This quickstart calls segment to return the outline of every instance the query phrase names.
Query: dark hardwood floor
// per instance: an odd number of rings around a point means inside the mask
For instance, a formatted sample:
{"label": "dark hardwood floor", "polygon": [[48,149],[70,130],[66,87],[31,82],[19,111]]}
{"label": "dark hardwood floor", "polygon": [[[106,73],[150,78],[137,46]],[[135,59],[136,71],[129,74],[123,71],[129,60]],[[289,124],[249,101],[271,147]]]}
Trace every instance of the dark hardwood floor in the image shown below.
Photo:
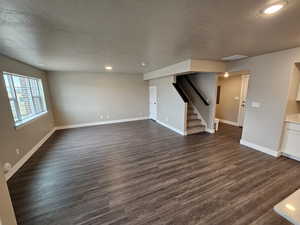
{"label": "dark hardwood floor", "polygon": [[9,186],[19,225],[156,225],[272,225],[285,225],[290,224],[273,212],[272,207],[277,203],[300,187],[300,163],[286,158],[275,158],[239,145],[241,128],[222,125],[218,134],[200,134],[183,137],[149,120],[102,126],[57,131],[9,182]]}

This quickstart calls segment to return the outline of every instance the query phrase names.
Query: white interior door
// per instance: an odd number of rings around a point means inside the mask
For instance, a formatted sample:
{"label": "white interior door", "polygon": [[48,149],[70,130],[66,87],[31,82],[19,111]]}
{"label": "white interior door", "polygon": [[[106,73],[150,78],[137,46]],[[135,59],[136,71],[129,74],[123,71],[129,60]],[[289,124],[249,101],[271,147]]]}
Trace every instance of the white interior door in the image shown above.
{"label": "white interior door", "polygon": [[156,120],[157,118],[157,90],[156,86],[150,86],[149,89],[149,112],[150,110],[149,114],[151,115],[149,115],[150,119]]}
{"label": "white interior door", "polygon": [[239,117],[238,121],[239,125],[240,126],[242,127],[244,123],[246,108],[247,96],[249,80],[250,76],[248,75],[244,75],[243,74],[242,79],[241,95],[240,100]]}

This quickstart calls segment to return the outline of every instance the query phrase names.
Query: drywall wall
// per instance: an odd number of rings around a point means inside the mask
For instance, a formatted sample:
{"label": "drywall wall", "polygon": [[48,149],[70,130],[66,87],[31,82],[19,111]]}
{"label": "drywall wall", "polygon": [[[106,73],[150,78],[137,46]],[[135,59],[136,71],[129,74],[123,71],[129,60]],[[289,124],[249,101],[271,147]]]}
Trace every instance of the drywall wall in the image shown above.
{"label": "drywall wall", "polygon": [[298,93],[300,82],[300,64],[295,64],[293,67],[292,76],[290,80],[288,96],[288,101],[286,111],[286,116],[292,114],[300,113],[300,102],[298,101],[296,101]]}
{"label": "drywall wall", "polygon": [[241,88],[242,84],[242,80],[241,76],[237,75],[238,76],[231,76],[227,78],[219,77],[218,82],[218,86],[220,86],[220,100],[216,107],[216,117],[220,119],[225,120],[236,123],[238,122],[239,107],[240,103]]}
{"label": "drywall wall", "polygon": [[144,75],[144,79],[147,80],[154,79],[162,77],[169,76],[173,74],[179,74],[184,73],[191,70],[191,61],[190,59],[171,65],[170,65],[160,69],[146,73]]}
{"label": "drywall wall", "polygon": [[207,125],[207,128],[212,129],[214,129],[214,123],[216,107],[216,101],[217,87],[218,77],[216,73],[196,73],[198,74],[188,75],[188,77],[198,89],[199,90],[204,93],[210,104],[209,106],[205,105],[197,95],[192,91],[190,93],[193,95],[190,95],[191,100],[205,121]]}
{"label": "drywall wall", "polygon": [[173,76],[169,76],[163,78],[153,79],[149,81],[149,86],[157,86],[157,118],[158,122],[165,124],[171,128],[177,130],[181,133],[185,133],[185,118],[186,108],[185,104],[180,96],[177,92],[173,85],[175,81]]}
{"label": "drywall wall", "polygon": [[[0,69],[1,73],[0,80],[0,150],[0,160],[3,164],[7,162],[11,163],[13,166],[45,136],[53,129],[54,125],[50,100],[48,89],[47,78],[44,72],[37,69],[31,66],[25,64],[0,55]],[[14,121],[12,115],[4,82],[2,74],[4,71],[24,75],[33,76],[41,78],[43,83],[46,100],[47,105],[48,113],[32,121],[18,129],[14,128]],[[18,156],[16,153],[16,148],[20,149],[20,153]]]}
{"label": "drywall wall", "polygon": [[[285,116],[288,99],[289,85],[292,78],[293,69],[296,62],[300,62],[300,48],[296,48],[249,58],[234,62],[228,64],[228,71],[240,71],[245,70],[250,71],[251,78],[249,81],[249,85],[245,117],[242,139],[247,142],[264,148],[273,151],[278,152],[279,146],[281,141],[281,137]],[[251,106],[255,102],[261,104],[259,108]]]}
{"label": "drywall wall", "polygon": [[17,224],[13,208],[10,197],[6,181],[4,174],[2,170],[2,165],[0,162],[0,205],[1,203],[0,212],[0,224],[5,225],[17,225]]}
{"label": "drywall wall", "polygon": [[148,82],[143,80],[142,74],[126,74],[104,73],[67,72],[49,72],[48,77],[53,103],[53,109],[56,125],[57,126],[67,126],[91,123],[96,123],[115,120],[121,120],[134,118],[147,117],[149,116],[148,104]]}
{"label": "drywall wall", "polygon": [[227,70],[226,63],[222,61],[208,60],[193,60],[195,59],[191,60],[191,69],[189,70],[196,72],[216,72],[214,73],[221,72],[226,72]]}
{"label": "drywall wall", "polygon": [[222,62],[223,61],[207,60],[199,60],[190,59],[171,65],[165,67],[154,71],[149,72],[144,74],[144,79],[147,80],[163,77],[173,75],[186,74],[194,72],[226,72],[226,63]]}

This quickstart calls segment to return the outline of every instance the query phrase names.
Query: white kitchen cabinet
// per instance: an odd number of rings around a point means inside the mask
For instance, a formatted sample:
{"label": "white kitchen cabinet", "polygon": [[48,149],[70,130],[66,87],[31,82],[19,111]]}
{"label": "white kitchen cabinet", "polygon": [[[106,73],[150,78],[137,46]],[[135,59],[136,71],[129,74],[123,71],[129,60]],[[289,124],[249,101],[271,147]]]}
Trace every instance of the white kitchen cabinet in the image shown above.
{"label": "white kitchen cabinet", "polygon": [[286,156],[300,161],[300,123],[290,122],[286,122],[284,136],[283,134],[282,149],[282,154]]}

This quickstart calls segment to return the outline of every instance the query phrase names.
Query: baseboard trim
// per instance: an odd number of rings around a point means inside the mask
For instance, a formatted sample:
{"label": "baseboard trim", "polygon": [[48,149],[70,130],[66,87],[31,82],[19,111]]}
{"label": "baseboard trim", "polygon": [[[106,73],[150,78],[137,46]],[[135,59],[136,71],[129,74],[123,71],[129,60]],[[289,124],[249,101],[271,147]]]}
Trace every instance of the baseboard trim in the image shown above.
{"label": "baseboard trim", "polygon": [[44,137],[28,152],[8,171],[5,175],[6,180],[9,180],[31,157],[48,139],[49,138],[50,138],[55,131],[56,129],[54,128]]}
{"label": "baseboard trim", "polygon": [[102,125],[118,123],[129,122],[133,121],[146,120],[150,118],[148,117],[139,117],[135,118],[131,118],[118,120],[114,120],[99,122],[85,123],[81,124],[77,124],[64,126],[60,126],[56,127],[56,130],[69,129],[75,128],[86,127]]}
{"label": "baseboard trim", "polygon": [[235,122],[227,120],[219,119],[220,122],[230,125],[235,126],[239,126],[238,122]]}
{"label": "baseboard trim", "polygon": [[287,157],[291,159],[296,160],[300,162],[300,157],[294,156],[291,155],[283,152],[282,151],[281,155]]}
{"label": "baseboard trim", "polygon": [[265,153],[274,157],[278,157],[282,154],[280,152],[276,151],[273,150],[259,145],[257,145],[241,139],[240,142],[240,144],[248,147],[261,152]]}
{"label": "baseboard trim", "polygon": [[181,135],[185,136],[186,135],[185,132],[183,132],[178,129],[164,123],[158,120],[156,120],[156,122],[165,127]]}

